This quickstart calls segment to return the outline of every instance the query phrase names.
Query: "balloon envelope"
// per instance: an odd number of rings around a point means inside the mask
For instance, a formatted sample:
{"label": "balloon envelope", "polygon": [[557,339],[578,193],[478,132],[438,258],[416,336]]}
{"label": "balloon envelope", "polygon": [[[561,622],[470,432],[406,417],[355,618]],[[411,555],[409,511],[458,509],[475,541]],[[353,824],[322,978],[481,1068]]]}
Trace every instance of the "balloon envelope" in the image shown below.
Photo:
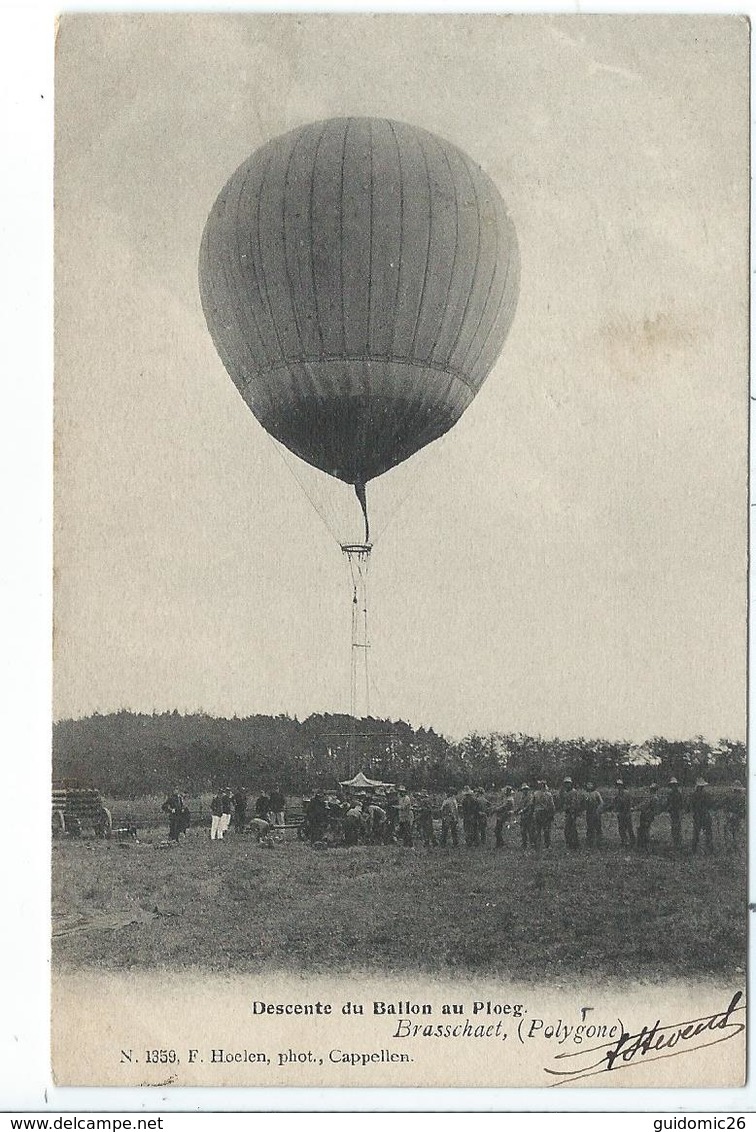
{"label": "balloon envelope", "polygon": [[387,119],[341,118],[305,125],[264,145],[239,167],[219,194],[205,226],[200,255],[200,292],[207,323],[219,354],[246,403],[268,432],[308,463],[347,482],[363,485],[444,434],[460,417],[481,386],[499,354],[512,321],[518,293],[519,261],[516,234],[498,190],[481,168],[452,144],[420,128]]}

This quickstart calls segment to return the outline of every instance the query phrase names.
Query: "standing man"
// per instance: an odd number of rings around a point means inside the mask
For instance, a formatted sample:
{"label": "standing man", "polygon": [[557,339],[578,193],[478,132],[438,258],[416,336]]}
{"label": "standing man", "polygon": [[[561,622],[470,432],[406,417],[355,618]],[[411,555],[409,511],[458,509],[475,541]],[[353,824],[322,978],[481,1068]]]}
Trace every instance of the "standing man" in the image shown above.
{"label": "standing man", "polygon": [[283,826],[285,823],[285,797],[281,790],[280,786],[277,785],[271,793],[270,798],[270,808],[274,826]]}
{"label": "standing man", "polygon": [[168,815],[169,823],[169,840],[178,842],[181,833],[186,832],[185,815],[188,811],[182,795],[176,787],[162,805],[161,810]]}
{"label": "standing man", "polygon": [[529,784],[525,783],[521,786],[520,806],[516,813],[520,820],[521,844],[523,849],[527,849],[532,840],[533,804]]}
{"label": "standing man", "polygon": [[416,823],[418,831],[422,838],[425,847],[433,847],[437,846],[437,842],[433,825],[432,807],[431,800],[427,792],[423,791],[419,796],[418,803],[418,811]]}
{"label": "standing man", "polygon": [[603,808],[603,800],[600,793],[593,783],[589,781],[586,785],[585,807],[586,817],[586,845],[591,848],[599,848],[602,838],[602,821],[601,816]]}
{"label": "standing man", "polygon": [[496,848],[503,848],[503,841],[504,831],[509,828],[510,823],[513,819],[514,815],[514,805],[513,788],[510,786],[506,786],[503,799],[495,810],[496,817],[494,831]]}
{"label": "standing man", "polygon": [[370,810],[370,799],[367,794],[362,794],[359,799],[361,810],[361,820],[360,839],[363,844],[370,844],[372,841],[372,816]]}
{"label": "standing man", "polygon": [[649,796],[643,802],[640,809],[637,842],[638,848],[644,851],[648,851],[650,844],[650,833],[653,822],[659,811],[659,802],[656,783],[651,783],[649,790]]}
{"label": "standing man", "polygon": [[666,801],[666,807],[670,816],[672,845],[677,850],[682,848],[682,816],[684,805],[684,800],[676,777],[672,777],[669,781],[669,788]]}
{"label": "standing man", "polygon": [[746,790],[741,781],[735,780],[726,801],[725,818],[725,833],[728,853],[734,852],[740,841],[741,832],[746,818]]}
{"label": "standing man", "polygon": [[328,826],[328,809],[322,792],[317,790],[307,805],[306,816],[307,833],[312,844],[322,840]]}
{"label": "standing man", "polygon": [[246,816],[248,801],[247,794],[243,788],[239,785],[233,797],[234,819],[234,826],[237,833],[240,834],[244,832],[246,825]]}
{"label": "standing man", "polygon": [[537,784],[537,788],[532,797],[532,842],[535,848],[540,848],[542,841],[546,848],[551,848],[551,828],[554,820],[555,806],[552,794],[545,780],[540,780]]}
{"label": "standing man", "polygon": [[394,843],[398,829],[399,813],[398,809],[399,799],[399,795],[397,789],[391,789],[388,793],[386,799],[386,809],[387,819],[385,827],[385,838],[387,844]]}
{"label": "standing man", "polygon": [[700,835],[703,834],[708,854],[714,853],[712,822],[712,816],[711,812],[712,806],[711,797],[707,794],[705,789],[708,784],[704,779],[700,778],[696,781],[694,793],[691,802],[691,809],[693,821],[692,853],[696,854]]}
{"label": "standing man", "polygon": [[190,809],[183,795],[180,795],[182,803],[182,807],[180,815],[179,834],[185,837],[191,825],[191,814]]}
{"label": "standing man", "polygon": [[625,788],[625,784],[621,778],[616,781],[617,791],[613,806],[617,815],[618,829],[620,840],[622,846],[632,846],[636,843],[632,817],[631,799]]}
{"label": "standing man", "polygon": [[468,847],[474,847],[478,841],[478,805],[477,800],[470,787],[466,786],[463,791],[459,806],[461,812],[465,842]]}
{"label": "standing man", "polygon": [[568,775],[564,780],[560,791],[561,807],[565,814],[564,830],[566,846],[571,850],[577,850],[579,846],[579,838],[577,820],[585,807],[584,800],[581,792],[574,789],[572,778]]}
{"label": "standing man", "polygon": [[455,794],[452,789],[448,789],[441,807],[441,832],[440,845],[445,847],[449,838],[455,848],[458,844],[458,826],[459,808]]}
{"label": "standing man", "polygon": [[489,811],[489,803],[482,786],[476,787],[475,797],[477,808],[477,843],[484,846],[486,842]]}
{"label": "standing man", "polygon": [[223,840],[223,834],[222,822],[223,812],[223,797],[222,792],[219,792],[212,798],[210,807],[211,815],[211,829],[210,836],[211,840]]}
{"label": "standing man", "polygon": [[400,786],[398,790],[398,830],[399,836],[403,843],[407,847],[413,847],[413,838],[412,833],[413,817],[412,800],[405,788]]}
{"label": "standing man", "polygon": [[230,787],[225,787],[222,792],[221,796],[222,812],[220,824],[221,838],[230,827],[233,807],[232,800],[232,792]]}

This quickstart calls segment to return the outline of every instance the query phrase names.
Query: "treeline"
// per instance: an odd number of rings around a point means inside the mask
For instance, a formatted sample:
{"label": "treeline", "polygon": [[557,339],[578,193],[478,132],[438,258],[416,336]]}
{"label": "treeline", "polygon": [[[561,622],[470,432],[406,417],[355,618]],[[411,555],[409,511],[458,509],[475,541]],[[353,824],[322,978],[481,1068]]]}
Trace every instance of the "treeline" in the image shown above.
{"label": "treeline", "polygon": [[128,798],[163,792],[175,786],[193,795],[225,785],[242,785],[253,791],[278,785],[289,794],[330,787],[360,770],[371,778],[406,784],[407,788],[433,790],[479,784],[489,788],[544,778],[553,785],[570,773],[579,784],[591,779],[603,786],[621,776],[629,786],[675,778],[689,786],[702,774],[712,783],[745,780],[745,745],[725,738],[712,745],[699,737],[683,742],[656,737],[643,744],[583,739],[548,739],[512,733],[472,734],[455,744],[431,729],[411,727],[407,722],[370,719],[354,721],[347,715],[316,714],[301,722],[286,715],[223,719],[201,714],[183,715],[177,712],[147,715],[123,711],[55,723],[53,735],[53,778],[78,781],[98,787],[103,793]]}

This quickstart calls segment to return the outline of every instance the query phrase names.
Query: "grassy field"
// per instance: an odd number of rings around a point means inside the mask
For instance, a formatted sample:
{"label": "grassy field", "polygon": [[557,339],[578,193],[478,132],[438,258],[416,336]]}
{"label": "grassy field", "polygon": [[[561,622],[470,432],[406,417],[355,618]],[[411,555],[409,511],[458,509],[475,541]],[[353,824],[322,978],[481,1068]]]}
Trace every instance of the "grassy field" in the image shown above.
{"label": "grassy field", "polygon": [[559,816],[551,851],[521,850],[517,830],[510,830],[505,849],[435,849],[370,846],[319,851],[294,841],[264,849],[243,835],[211,843],[204,828],[193,828],[179,846],[167,846],[160,827],[140,831],[140,843],[56,839],[53,845],[53,956],[59,964],[117,969],[195,967],[209,970],[258,971],[267,967],[320,971],[353,967],[378,971],[473,972],[537,980],[584,975],[663,981],[678,977],[737,974],[745,967],[746,935],[745,848],[728,855],[720,844],[714,856],[674,855],[669,844],[669,822],[665,815],[654,824],[655,845],[648,856],[621,849],[613,817],[605,817],[606,841],[600,851],[565,852]]}

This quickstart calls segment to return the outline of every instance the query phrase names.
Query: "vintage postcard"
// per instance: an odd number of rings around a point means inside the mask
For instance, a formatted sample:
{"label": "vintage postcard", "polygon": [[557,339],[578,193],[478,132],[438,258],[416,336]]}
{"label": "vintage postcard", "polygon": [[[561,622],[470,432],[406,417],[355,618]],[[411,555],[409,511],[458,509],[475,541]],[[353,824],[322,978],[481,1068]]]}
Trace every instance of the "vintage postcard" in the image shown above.
{"label": "vintage postcard", "polygon": [[61,16],[56,45],[55,703],[52,798],[52,1066],[58,1085],[639,1087],[742,1086],[746,1070],[746,647],[749,156],[749,22],[737,17],[87,13]]}

